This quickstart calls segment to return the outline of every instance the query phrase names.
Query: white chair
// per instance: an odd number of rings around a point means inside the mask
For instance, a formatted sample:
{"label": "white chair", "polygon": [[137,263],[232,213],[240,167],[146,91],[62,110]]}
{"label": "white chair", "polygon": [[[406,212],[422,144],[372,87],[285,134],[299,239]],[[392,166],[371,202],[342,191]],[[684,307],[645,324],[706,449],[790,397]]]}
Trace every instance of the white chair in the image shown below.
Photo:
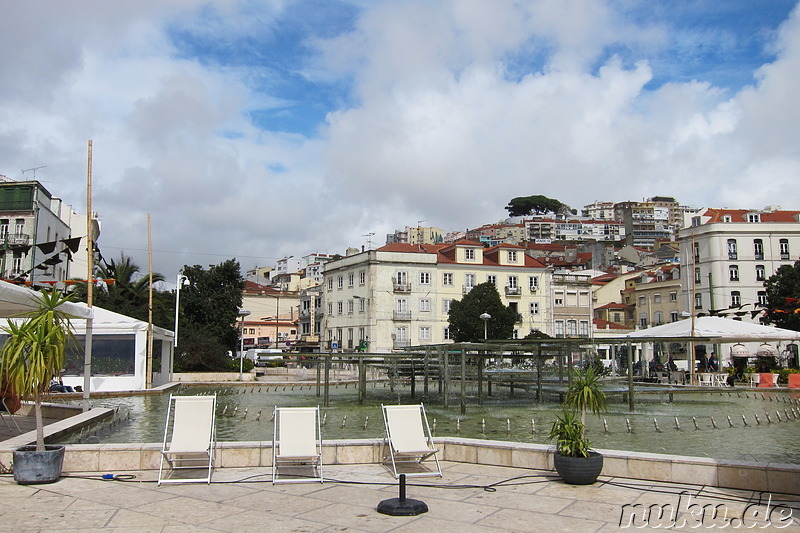
{"label": "white chair", "polygon": [[713,386],[714,382],[713,375],[709,373],[698,373],[699,386]]}
{"label": "white chair", "polygon": [[760,374],[756,373],[748,373],[747,376],[749,380],[749,386],[754,387],[758,387],[758,386],[760,382]]}
{"label": "white chair", "polygon": [[[215,422],[216,396],[178,396],[170,395],[161,454],[158,483],[210,483],[215,451]],[[164,478],[164,464],[166,460],[172,470],[191,469],[204,471],[205,475],[200,477],[177,477]]]}
{"label": "white chair", "polygon": [[[438,450],[434,446],[424,407],[421,403],[415,405],[382,405],[385,427],[384,452],[388,445],[389,453],[383,455],[383,464],[388,468],[391,462],[391,471],[396,479],[401,473],[410,476],[443,476],[437,455]],[[435,470],[429,470],[421,463],[432,456],[435,464]],[[402,472],[398,472],[398,464],[410,466]]]}
{"label": "white chair", "polygon": [[718,374],[713,374],[714,381],[714,385],[720,387],[726,387],[727,385],[727,381],[728,375],[725,373],[716,373]]}
{"label": "white chair", "polygon": [[[307,408],[283,408],[275,407],[274,414],[273,448],[273,483],[300,482],[323,482],[322,465],[322,445],[319,407]],[[286,478],[280,479],[285,471]]]}

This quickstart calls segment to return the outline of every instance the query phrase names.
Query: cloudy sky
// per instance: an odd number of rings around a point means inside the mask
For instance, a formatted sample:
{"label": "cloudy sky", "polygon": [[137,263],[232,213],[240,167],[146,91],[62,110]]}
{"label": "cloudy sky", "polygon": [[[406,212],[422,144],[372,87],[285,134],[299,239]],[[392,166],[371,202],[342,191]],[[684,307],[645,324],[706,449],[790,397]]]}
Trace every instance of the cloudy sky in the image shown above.
{"label": "cloudy sky", "polygon": [[155,269],[171,280],[183,264],[210,265],[235,256],[245,269],[312,252],[342,253],[346,247],[381,243],[392,230],[419,223],[457,231],[503,219],[510,198],[542,193],[578,208],[595,200],[619,201],[666,195],[693,206],[800,209],[800,14],[796,0],[223,0],[53,1],[3,2],[0,12],[0,173],[14,179],[33,178],[25,169],[42,166],[35,175],[54,194],[85,213],[87,141],[93,139],[93,206],[103,221],[99,244],[104,256],[131,255],[141,266],[147,266],[147,213],[151,214]]}

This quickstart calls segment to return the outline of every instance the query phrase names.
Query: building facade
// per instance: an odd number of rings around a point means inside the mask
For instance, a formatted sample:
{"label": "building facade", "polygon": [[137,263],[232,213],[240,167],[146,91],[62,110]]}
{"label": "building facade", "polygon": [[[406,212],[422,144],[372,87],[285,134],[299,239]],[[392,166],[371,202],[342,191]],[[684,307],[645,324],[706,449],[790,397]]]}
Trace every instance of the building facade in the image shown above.
{"label": "building facade", "polygon": [[747,321],[759,322],[766,299],[764,283],[781,265],[792,265],[800,256],[800,211],[785,211],[773,206],[760,210],[707,209],[691,219],[693,224],[680,232],[681,262],[690,274],[683,276],[681,289],[689,311],[695,313],[732,315]]}
{"label": "building facade", "polygon": [[323,293],[324,301],[322,326],[327,347],[347,351],[366,346],[369,352],[389,352],[410,346],[445,343],[451,339],[448,324],[448,312],[453,301],[462,299],[474,286],[488,281],[496,285],[504,304],[516,310],[518,318],[514,334],[519,339],[534,331],[553,332],[550,279],[552,273],[540,263],[527,255],[522,247],[505,244],[487,248],[474,241],[460,241],[449,245],[416,245],[393,243],[374,250],[353,254],[326,265]]}

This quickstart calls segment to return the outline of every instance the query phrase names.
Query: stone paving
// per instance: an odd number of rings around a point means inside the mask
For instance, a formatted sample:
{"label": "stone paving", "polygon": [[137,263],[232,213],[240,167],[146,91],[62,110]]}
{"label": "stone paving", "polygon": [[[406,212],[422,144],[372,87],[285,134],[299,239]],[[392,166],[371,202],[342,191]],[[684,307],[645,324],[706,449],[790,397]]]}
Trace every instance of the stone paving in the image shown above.
{"label": "stone paving", "polygon": [[[800,496],[768,495],[745,491],[604,477],[592,486],[566,486],[553,472],[450,462],[442,462],[444,477],[408,478],[407,497],[425,501],[430,511],[415,517],[397,517],[380,514],[375,509],[382,500],[398,497],[397,483],[382,466],[373,464],[325,466],[326,483],[271,484],[271,468],[230,468],[214,470],[212,484],[175,484],[156,486],[157,471],[113,472],[117,479],[105,480],[95,473],[69,473],[54,484],[18,486],[10,475],[0,475],[0,531],[50,532],[79,530],[85,533],[109,530],[140,532],[219,531],[224,532],[266,531],[270,532],[479,533],[559,531],[600,532],[647,527],[660,530],[677,522],[673,530],[684,531],[727,525],[727,529],[752,529],[760,531],[800,531]],[[655,511],[644,513],[649,508],[664,511],[660,520]]]}

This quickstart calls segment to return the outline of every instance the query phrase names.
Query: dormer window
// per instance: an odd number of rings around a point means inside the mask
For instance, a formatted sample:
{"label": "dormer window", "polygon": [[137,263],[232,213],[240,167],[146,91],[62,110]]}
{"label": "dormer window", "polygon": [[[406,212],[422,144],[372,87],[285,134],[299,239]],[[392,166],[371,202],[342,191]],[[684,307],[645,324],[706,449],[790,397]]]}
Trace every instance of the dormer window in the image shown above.
{"label": "dormer window", "polygon": [[517,261],[517,251],[508,251],[508,262],[511,263],[516,263]]}
{"label": "dormer window", "polygon": [[468,248],[464,250],[465,254],[465,260],[472,261],[476,260],[475,259],[475,250],[470,248]]}
{"label": "dormer window", "polygon": [[747,219],[748,223],[757,223],[761,222],[759,213],[751,213],[747,215]]}
{"label": "dormer window", "polygon": [[729,215],[723,215],[722,220],[722,222],[727,223],[733,222],[732,221],[732,217]]}

